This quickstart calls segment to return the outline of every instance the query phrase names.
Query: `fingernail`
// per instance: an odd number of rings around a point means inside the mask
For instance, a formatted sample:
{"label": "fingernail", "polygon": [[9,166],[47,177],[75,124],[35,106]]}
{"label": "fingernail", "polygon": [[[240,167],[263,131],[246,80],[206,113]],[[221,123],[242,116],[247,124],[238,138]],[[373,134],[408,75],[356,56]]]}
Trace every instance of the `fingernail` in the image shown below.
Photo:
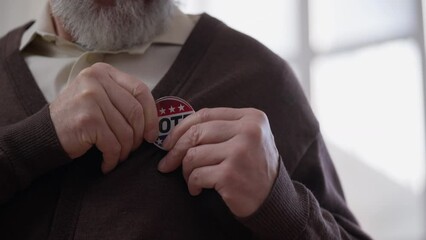
{"label": "fingernail", "polygon": [[166,162],[163,160],[161,160],[158,165],[158,170],[163,173],[167,172],[166,171]]}

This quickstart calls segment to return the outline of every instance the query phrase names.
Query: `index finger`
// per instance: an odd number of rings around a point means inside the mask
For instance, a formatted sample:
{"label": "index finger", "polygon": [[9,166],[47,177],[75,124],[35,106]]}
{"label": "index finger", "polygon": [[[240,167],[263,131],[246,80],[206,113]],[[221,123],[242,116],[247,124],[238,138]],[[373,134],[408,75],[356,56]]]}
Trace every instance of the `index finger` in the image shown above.
{"label": "index finger", "polygon": [[159,131],[157,111],[155,101],[153,96],[149,88],[140,80],[130,75],[113,68],[110,68],[109,75],[110,73],[111,78],[115,81],[122,87],[132,94],[142,106],[145,120],[144,137],[146,140],[152,143],[157,139]]}
{"label": "index finger", "polygon": [[178,140],[194,125],[210,121],[219,120],[223,120],[228,121],[237,120],[241,119],[244,115],[244,109],[222,108],[204,108],[191,115],[187,117],[179,124],[173,129],[163,143],[163,147],[168,150],[174,147]]}

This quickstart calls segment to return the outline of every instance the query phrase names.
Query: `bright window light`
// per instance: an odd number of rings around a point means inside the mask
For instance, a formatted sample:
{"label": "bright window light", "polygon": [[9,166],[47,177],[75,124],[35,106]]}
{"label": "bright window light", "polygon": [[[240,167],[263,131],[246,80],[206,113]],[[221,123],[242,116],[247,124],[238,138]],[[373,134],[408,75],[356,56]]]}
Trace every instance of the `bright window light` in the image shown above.
{"label": "bright window light", "polygon": [[339,47],[384,39],[395,36],[401,36],[414,33],[417,27],[416,20],[416,8],[417,0],[347,0],[343,1],[339,0],[310,0],[310,10],[311,16],[310,20],[311,30],[311,42],[315,50],[324,51]]}
{"label": "bright window light", "polygon": [[237,0],[203,0],[201,4],[199,0],[181,0],[183,10],[187,12],[200,12],[205,11],[215,17],[223,21],[228,25],[238,30],[255,38],[267,46],[279,55],[288,57],[295,55],[298,48],[297,29],[297,0],[264,0],[261,2],[257,1]]}
{"label": "bright window light", "polygon": [[313,65],[312,94],[312,102],[323,131],[328,141],[334,145],[355,156],[373,168],[386,175],[401,185],[406,187],[419,194],[424,190],[425,169],[423,99],[421,68],[421,63],[418,49],[415,43],[409,40],[400,40],[374,47],[365,48],[361,50],[333,56],[318,58]]}

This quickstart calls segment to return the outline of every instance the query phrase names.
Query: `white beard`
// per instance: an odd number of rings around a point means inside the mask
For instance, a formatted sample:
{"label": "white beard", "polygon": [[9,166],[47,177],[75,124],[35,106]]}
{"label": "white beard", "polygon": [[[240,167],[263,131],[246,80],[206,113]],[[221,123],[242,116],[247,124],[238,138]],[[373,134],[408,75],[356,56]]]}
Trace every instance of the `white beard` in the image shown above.
{"label": "white beard", "polygon": [[100,6],[96,4],[94,0],[51,0],[50,2],[53,16],[57,17],[62,23],[64,28],[72,37],[77,43],[88,50],[100,50],[113,51],[125,49],[144,43],[151,40],[157,35],[163,31],[166,24],[170,17],[173,4],[171,0],[115,0],[115,6]]}

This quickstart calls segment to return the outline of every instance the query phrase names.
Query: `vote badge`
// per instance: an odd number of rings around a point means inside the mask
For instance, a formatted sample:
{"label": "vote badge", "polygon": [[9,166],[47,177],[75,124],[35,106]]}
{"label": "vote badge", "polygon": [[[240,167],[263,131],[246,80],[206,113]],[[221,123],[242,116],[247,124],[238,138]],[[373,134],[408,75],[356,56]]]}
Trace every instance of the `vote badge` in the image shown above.
{"label": "vote badge", "polygon": [[168,136],[172,129],[188,116],[195,112],[193,108],[184,100],[178,97],[172,96],[167,96],[156,100],[157,113],[159,118],[159,136],[154,144],[161,149],[166,150],[162,146],[164,140]]}

